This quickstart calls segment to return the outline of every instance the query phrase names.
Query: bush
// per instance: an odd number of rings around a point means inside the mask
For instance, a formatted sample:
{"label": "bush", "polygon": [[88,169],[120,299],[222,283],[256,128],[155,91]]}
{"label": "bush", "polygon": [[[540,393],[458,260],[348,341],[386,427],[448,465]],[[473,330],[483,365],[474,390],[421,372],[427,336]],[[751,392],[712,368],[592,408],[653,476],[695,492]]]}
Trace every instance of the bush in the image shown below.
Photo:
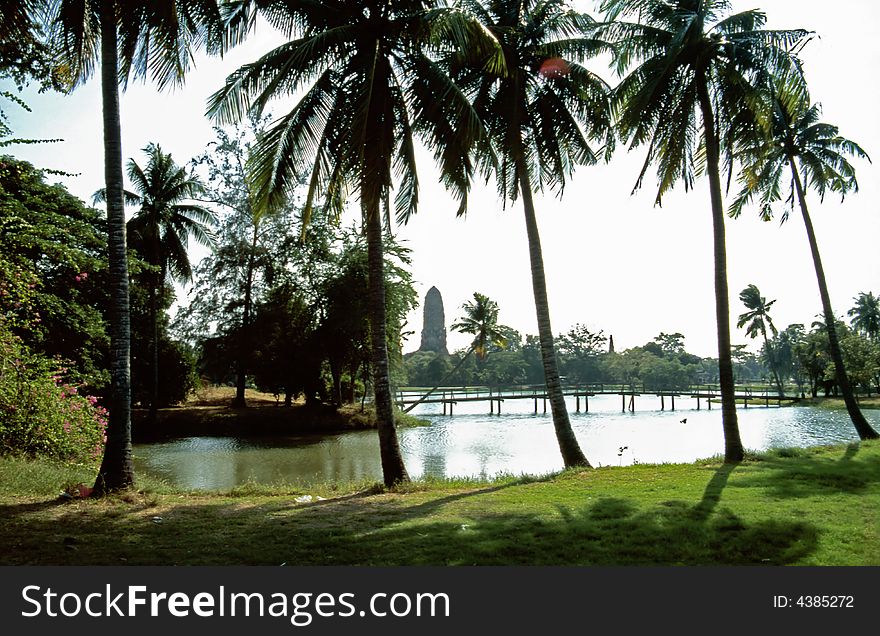
{"label": "bush", "polygon": [[[160,336],[159,349],[159,368],[158,407],[162,408],[183,403],[195,389],[199,381],[195,356],[181,343]],[[152,376],[152,360],[149,354],[148,343],[141,341],[133,344],[133,353],[131,362],[132,404],[145,408],[149,405]],[[145,353],[140,355],[135,346]]]}
{"label": "bush", "polygon": [[0,320],[0,453],[34,457],[39,456],[50,457],[77,464],[95,464],[100,460],[106,439],[107,411],[98,405],[96,397],[80,395],[76,386],[66,383],[63,378],[64,369],[58,369],[58,363],[30,351],[18,337],[9,331],[4,321]]}

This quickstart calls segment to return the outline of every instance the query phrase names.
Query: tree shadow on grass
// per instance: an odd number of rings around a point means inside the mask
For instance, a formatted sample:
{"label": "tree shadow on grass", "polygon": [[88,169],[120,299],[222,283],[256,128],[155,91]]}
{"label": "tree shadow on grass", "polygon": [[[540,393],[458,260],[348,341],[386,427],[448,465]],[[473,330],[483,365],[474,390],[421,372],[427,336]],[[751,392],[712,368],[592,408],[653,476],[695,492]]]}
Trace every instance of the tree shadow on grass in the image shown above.
{"label": "tree shadow on grass", "polygon": [[817,456],[809,451],[784,450],[762,456],[759,462],[760,471],[746,472],[737,481],[737,487],[754,487],[767,489],[769,494],[781,498],[793,498],[845,493],[859,495],[880,482],[880,457],[870,455],[858,457],[859,443],[848,444],[844,453],[839,459]]}
{"label": "tree shadow on grass", "polygon": [[162,512],[161,522],[155,522],[149,509],[126,515],[98,507],[50,517],[42,514],[23,515],[14,526],[14,536],[0,536],[12,549],[1,561],[8,563],[76,564],[157,564],[420,565],[514,565],[633,565],[792,564],[815,550],[818,531],[807,523],[788,520],[744,520],[719,504],[733,466],[723,466],[711,477],[699,502],[671,501],[640,506],[633,500],[608,496],[575,507],[557,506],[557,514],[505,510],[495,513],[492,506],[460,508],[461,500],[514,486],[510,485],[455,494],[414,506],[398,499],[369,498],[291,509],[288,501],[254,505],[224,501],[173,506]]}

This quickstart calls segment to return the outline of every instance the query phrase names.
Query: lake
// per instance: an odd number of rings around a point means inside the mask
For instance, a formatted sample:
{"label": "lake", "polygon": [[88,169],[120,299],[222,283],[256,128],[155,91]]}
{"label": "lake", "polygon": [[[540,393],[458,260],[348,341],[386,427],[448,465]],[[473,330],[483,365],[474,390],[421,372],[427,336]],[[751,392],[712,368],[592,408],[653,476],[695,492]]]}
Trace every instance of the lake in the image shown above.
{"label": "lake", "polygon": [[[159,443],[134,445],[135,469],[187,489],[228,489],[249,481],[270,484],[284,481],[301,484],[368,479],[382,481],[376,431],[355,431],[329,435],[304,435],[266,438],[194,437]],[[452,416],[442,415],[440,405],[421,405],[412,413],[430,422],[429,426],[399,429],[398,434],[409,476],[491,478],[503,474],[543,474],[563,468],[549,413],[534,414],[531,400],[505,402],[503,416],[487,414],[487,403],[460,403]],[[622,414],[619,396],[598,396],[590,399],[590,413],[575,413],[573,399],[569,405],[572,426],[584,452],[594,466],[688,462],[724,453],[719,406],[697,411],[695,399],[676,398],[677,411],[660,410],[660,398],[644,395],[636,398],[636,412]],[[762,407],[738,408],[739,427],[745,448],[758,451],[782,447],[801,447],[854,441],[858,438],[845,410],[827,410],[814,407]],[[875,428],[880,428],[880,410],[865,410],[866,417]]]}

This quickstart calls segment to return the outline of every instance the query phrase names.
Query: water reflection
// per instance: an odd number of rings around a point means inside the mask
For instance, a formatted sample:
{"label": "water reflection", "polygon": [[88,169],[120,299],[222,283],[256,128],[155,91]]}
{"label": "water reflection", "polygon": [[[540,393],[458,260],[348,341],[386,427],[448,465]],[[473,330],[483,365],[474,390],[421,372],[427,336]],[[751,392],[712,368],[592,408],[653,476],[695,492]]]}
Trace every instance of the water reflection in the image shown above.
{"label": "water reflection", "polygon": [[[357,431],[335,435],[248,439],[224,437],[200,437],[135,446],[135,468],[188,489],[227,489],[251,480],[258,483],[381,480],[377,435],[372,431]],[[550,415],[533,414],[533,405],[525,400],[505,403],[505,416],[488,415],[479,404],[461,404],[454,416],[443,416],[434,405],[426,405],[414,413],[430,421],[431,426],[399,430],[399,438],[407,468],[412,476],[463,477],[492,477],[502,474],[542,474],[562,468]],[[676,399],[677,411],[659,411],[659,400],[647,395],[637,399],[636,413],[622,413],[617,396],[591,397],[589,413],[574,413],[574,404],[570,404],[572,426],[581,445],[593,465],[598,466],[691,461],[723,453],[720,409],[696,411],[692,400]],[[763,450],[776,447],[807,446],[852,441],[858,439],[846,412],[822,410],[810,407],[778,408],[751,408],[738,410],[741,435],[746,449]],[[873,426],[880,427],[880,411],[865,411]]]}

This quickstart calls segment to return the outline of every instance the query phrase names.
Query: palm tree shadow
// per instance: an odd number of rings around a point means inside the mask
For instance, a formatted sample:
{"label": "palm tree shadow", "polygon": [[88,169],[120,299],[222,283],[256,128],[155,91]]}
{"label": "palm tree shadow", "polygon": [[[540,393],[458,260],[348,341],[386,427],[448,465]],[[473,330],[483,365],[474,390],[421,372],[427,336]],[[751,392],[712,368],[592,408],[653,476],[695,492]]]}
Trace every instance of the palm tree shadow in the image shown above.
{"label": "palm tree shadow", "polygon": [[772,455],[759,459],[764,470],[756,473],[743,475],[738,481],[738,486],[765,488],[771,495],[783,498],[805,497],[819,495],[844,493],[857,494],[863,493],[873,484],[880,483],[880,459],[870,456],[857,457],[859,443],[853,443],[848,445],[843,455],[838,459],[811,456],[787,456],[783,454],[778,457]]}
{"label": "palm tree shadow", "polygon": [[698,521],[703,522],[707,521],[717,506],[720,501],[722,493],[728,482],[730,476],[737,464],[725,463],[717,470],[705,488],[701,501],[693,508],[693,518]]}
{"label": "palm tree shadow", "polygon": [[843,463],[848,462],[853,459],[858,452],[860,448],[859,442],[853,442],[847,445],[846,451],[839,461]]}

